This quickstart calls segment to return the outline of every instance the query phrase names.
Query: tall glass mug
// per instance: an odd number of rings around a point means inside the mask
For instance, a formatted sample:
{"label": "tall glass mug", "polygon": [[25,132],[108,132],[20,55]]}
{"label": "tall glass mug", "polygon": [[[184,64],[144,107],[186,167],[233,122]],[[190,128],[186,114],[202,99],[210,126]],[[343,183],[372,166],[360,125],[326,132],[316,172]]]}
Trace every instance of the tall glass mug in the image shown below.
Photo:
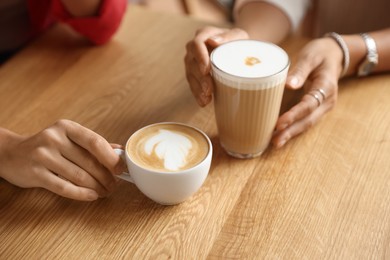
{"label": "tall glass mug", "polygon": [[212,75],[215,83],[214,98],[214,106],[220,142],[225,151],[232,156],[240,158],[252,158],[262,154],[269,144],[279,115],[286,79],[290,62],[287,53],[281,48],[274,44],[252,40],[238,40],[223,44],[215,49],[211,54]]}

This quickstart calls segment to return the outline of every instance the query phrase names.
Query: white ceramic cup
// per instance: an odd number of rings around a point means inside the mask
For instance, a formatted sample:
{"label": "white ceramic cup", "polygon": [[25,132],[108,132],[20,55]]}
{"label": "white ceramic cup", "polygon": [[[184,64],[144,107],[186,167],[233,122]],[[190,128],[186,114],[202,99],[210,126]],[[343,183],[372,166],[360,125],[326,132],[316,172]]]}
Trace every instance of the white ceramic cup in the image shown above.
{"label": "white ceramic cup", "polygon": [[[142,128],[133,133],[127,141],[125,150],[119,149],[115,149],[116,153],[120,155],[126,162],[128,169],[128,173],[123,173],[116,177],[135,184],[140,191],[149,198],[158,203],[164,205],[172,205],[181,203],[197,192],[204,182],[208,174],[212,159],[212,143],[206,134],[197,128],[184,124],[169,122],[164,122],[150,125]],[[159,124],[178,124],[192,129],[204,136],[208,144],[208,151],[206,157],[196,165],[191,168],[186,169],[173,172],[166,172],[149,169],[138,164],[132,159],[128,152],[126,152],[129,142],[133,136],[144,129]]]}

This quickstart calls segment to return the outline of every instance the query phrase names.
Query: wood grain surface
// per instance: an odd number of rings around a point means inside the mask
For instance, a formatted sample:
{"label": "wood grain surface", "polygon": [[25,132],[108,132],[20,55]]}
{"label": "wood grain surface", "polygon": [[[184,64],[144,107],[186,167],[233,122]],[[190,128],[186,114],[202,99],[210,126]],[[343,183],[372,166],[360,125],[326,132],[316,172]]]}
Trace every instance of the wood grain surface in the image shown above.
{"label": "wood grain surface", "polygon": [[[104,46],[94,47],[64,26],[56,26],[0,67],[0,125],[21,134],[32,134],[62,118],[74,120],[104,136],[110,142],[123,144],[134,131],[147,124],[165,121],[184,122],[200,128],[210,136],[214,147],[213,160],[210,173],[200,191],[187,201],[177,206],[161,206],[148,199],[132,184],[121,182],[117,190],[108,198],[88,203],[65,199],[42,189],[20,189],[0,179],[0,259],[390,259],[390,74],[341,81],[337,106],[317,124],[279,150],[270,149],[261,157],[249,160],[234,159],[226,155],[219,145],[212,104],[205,108],[198,107],[192,96],[185,78],[184,65],[185,44],[203,24],[199,21],[179,16],[151,12],[135,6],[130,6],[120,30],[112,41]],[[294,55],[308,39],[292,38],[283,45],[294,61]],[[286,92],[282,109],[286,109],[299,99],[299,93]]]}

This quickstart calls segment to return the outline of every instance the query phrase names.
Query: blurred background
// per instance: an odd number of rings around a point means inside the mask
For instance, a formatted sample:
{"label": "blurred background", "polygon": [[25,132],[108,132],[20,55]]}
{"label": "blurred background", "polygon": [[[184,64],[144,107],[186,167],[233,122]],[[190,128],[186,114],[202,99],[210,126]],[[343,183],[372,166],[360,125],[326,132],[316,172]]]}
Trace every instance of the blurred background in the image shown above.
{"label": "blurred background", "polygon": [[231,17],[231,5],[233,1],[227,0],[129,0],[130,4],[135,4],[142,5],[148,8],[156,11],[174,13],[174,14],[189,15],[199,19],[214,23],[218,23],[230,21]]}

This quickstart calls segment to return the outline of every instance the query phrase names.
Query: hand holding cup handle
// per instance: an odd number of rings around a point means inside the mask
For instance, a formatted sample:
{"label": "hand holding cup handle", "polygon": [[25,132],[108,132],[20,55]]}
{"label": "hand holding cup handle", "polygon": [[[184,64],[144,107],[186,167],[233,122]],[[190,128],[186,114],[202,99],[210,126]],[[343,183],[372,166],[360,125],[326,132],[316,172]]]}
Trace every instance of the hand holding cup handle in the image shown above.
{"label": "hand holding cup handle", "polygon": [[[185,124],[170,122],[164,122],[150,125],[140,129],[133,134],[126,143],[125,150],[119,149],[114,149],[117,154],[127,163],[128,171],[117,176],[118,178],[135,184],[142,193],[157,203],[164,205],[172,205],[180,203],[187,199],[200,189],[208,175],[212,158],[212,145],[210,140],[207,135],[200,130]],[[162,149],[164,154],[172,154],[175,156],[156,160],[163,164],[157,167],[147,164],[139,156],[156,156]],[[183,159],[179,152],[179,158],[177,152],[185,150],[189,153],[184,153],[186,165],[175,168],[177,161]],[[146,146],[154,150],[150,155],[144,151]],[[149,139],[153,144],[146,143]],[[173,152],[174,146],[178,146]]]}
{"label": "hand holding cup handle", "polygon": [[[121,174],[115,176],[121,179],[129,182],[134,183],[134,181],[131,176],[129,172],[124,172]],[[125,163],[126,161],[126,159],[125,150],[117,148],[114,149],[114,150],[121,158]]]}

